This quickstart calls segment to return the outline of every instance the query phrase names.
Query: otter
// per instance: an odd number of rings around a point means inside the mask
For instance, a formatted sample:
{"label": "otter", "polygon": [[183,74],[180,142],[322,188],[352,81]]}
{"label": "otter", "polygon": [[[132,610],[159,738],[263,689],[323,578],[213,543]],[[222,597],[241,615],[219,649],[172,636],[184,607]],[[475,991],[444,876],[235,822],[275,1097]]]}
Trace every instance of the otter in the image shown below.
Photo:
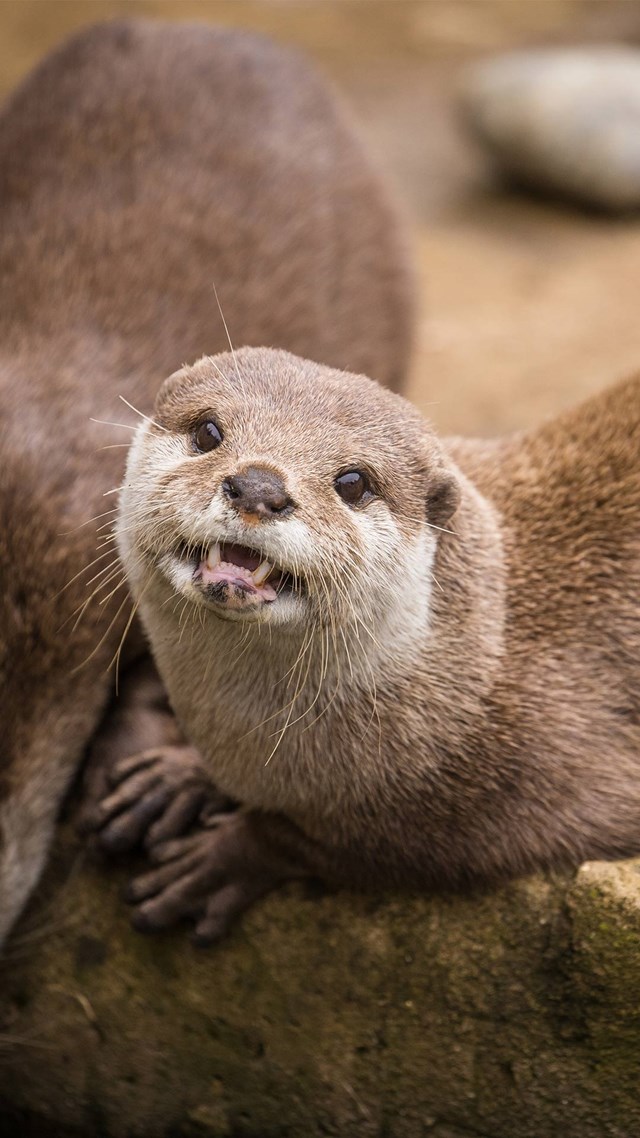
{"label": "otter", "polygon": [[249,348],[200,361],[173,374],[160,389],[152,419],[140,425],[131,449],[119,506],[118,541],[126,572],[178,721],[203,758],[185,763],[184,786],[210,787],[198,821],[167,841],[165,821],[179,799],[178,762],[160,752],[117,764],[93,824],[106,841],[116,834],[122,847],[145,839],[152,863],[128,888],[137,927],[151,930],[191,916],[199,942],[215,941],[246,906],[282,880],[307,874],[352,887],[466,888],[593,858],[625,857],[640,851],[640,378],[634,378],[528,433],[494,442],[439,438],[404,399],[371,381],[277,351]]}
{"label": "otter", "polygon": [[[132,609],[107,528],[132,426],[149,411],[161,378],[190,358],[228,346],[216,296],[233,340],[284,347],[341,367],[367,370],[395,389],[402,384],[410,352],[414,287],[401,220],[337,98],[302,56],[256,35],[206,26],[127,19],[85,29],[48,57],[6,103],[0,115],[0,518],[0,693],[3,736],[0,787],[0,941],[13,924],[41,872],[62,798],[114,694],[113,668]],[[102,757],[182,744],[134,619],[121,656],[120,698],[94,746]]]}

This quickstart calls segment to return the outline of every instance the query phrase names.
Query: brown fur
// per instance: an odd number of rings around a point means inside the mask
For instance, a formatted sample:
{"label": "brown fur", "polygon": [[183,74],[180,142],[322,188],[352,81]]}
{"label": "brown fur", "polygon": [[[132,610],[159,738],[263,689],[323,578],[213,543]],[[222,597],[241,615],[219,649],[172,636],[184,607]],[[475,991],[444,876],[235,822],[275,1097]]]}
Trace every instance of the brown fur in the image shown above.
{"label": "brown fur", "polygon": [[[87,29],[50,56],[9,100],[0,117],[0,527],[0,692],[3,728],[0,815],[0,937],[11,924],[40,872],[60,799],[109,698],[113,682],[108,670],[129,611],[125,590],[107,573],[90,583],[113,559],[108,547],[91,569],[99,531],[116,499],[104,495],[120,482],[129,430],[93,424],[89,417],[126,424],[138,421],[117,395],[148,411],[162,376],[188,358],[224,347],[227,341],[211,286],[216,286],[231,335],[239,342],[278,344],[345,367],[365,368],[394,387],[401,383],[408,355],[413,293],[397,222],[374,172],[331,92],[298,55],[255,36],[197,26],[129,21]],[[75,621],[96,583],[104,586]]]}
{"label": "brown fur", "polygon": [[[442,446],[406,402],[360,377],[346,376],[281,353],[248,350],[202,362],[167,381],[156,404],[157,427],[142,427],[132,451],[122,504],[120,544],[173,705],[220,788],[252,809],[152,853],[162,866],[132,886],[140,925],[159,926],[200,906],[202,940],[217,936],[244,905],[283,877],[302,870],[364,887],[385,882],[427,888],[492,882],[541,867],[577,864],[582,858],[629,856],[640,848],[640,378],[620,385],[539,429],[498,443],[451,440]],[[192,604],[170,604],[174,589],[160,565],[183,537],[205,548],[210,540],[244,541],[284,568],[291,568],[295,521],[295,560],[306,588],[297,608],[277,617],[277,602],[249,624],[230,621],[196,586]],[[220,481],[260,454],[297,502],[293,515],[251,526],[218,493]],[[359,511],[343,504],[333,485],[335,474],[353,464],[371,472],[377,496]],[[197,454],[190,440],[190,425],[206,413],[215,417],[225,438],[213,453]],[[297,659],[311,630],[313,642],[290,723],[271,755],[286,714]],[[295,428],[282,430],[285,406]],[[422,619],[421,598],[429,594],[428,616]],[[378,540],[367,546],[371,526]]]}

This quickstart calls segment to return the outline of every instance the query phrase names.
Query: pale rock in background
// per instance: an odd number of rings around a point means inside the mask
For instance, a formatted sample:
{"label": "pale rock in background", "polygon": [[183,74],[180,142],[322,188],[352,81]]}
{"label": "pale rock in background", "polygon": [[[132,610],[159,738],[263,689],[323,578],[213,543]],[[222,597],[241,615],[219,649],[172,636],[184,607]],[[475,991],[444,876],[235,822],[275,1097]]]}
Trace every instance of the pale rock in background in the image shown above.
{"label": "pale rock in background", "polygon": [[471,69],[463,86],[461,101],[463,113],[473,132],[507,174],[532,187],[561,194],[607,210],[624,211],[640,206],[640,51],[629,48],[610,46],[579,49],[533,50],[513,53],[481,62]]}

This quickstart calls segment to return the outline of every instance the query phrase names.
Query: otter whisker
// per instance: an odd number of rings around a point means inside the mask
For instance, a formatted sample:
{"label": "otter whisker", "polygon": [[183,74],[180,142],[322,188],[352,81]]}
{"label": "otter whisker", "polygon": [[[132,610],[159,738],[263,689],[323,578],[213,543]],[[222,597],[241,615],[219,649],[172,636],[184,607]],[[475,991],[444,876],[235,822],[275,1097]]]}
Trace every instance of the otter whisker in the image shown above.
{"label": "otter whisker", "polygon": [[428,528],[436,530],[440,532],[446,533],[453,536],[459,537],[460,535],[454,530],[439,526],[436,525],[427,521],[425,523],[428,527]]}
{"label": "otter whisker", "polygon": [[212,286],[218,308],[222,321],[229,345],[239,386],[243,389],[244,388],[238,367],[235,351],[233,347],[226,320],[223,313],[215,282],[212,282]]}
{"label": "otter whisker", "polygon": [[445,591],[443,587],[436,577],[434,573],[430,570],[430,576],[433,581],[440,590],[444,593]]}
{"label": "otter whisker", "polygon": [[[101,569],[91,578],[84,584],[87,588],[106,574],[111,574],[101,582],[99,588],[103,587],[110,579],[112,574],[118,570],[118,568],[124,572],[123,568],[117,553],[111,562]],[[106,551],[110,554],[114,553],[113,548]]]}
{"label": "otter whisker", "polygon": [[211,358],[211,362],[214,368],[214,369],[223,381],[227,383],[229,382],[229,377],[225,375],[225,374],[217,364],[213,358]]}
{"label": "otter whisker", "polygon": [[189,614],[189,610],[192,608],[190,598],[186,597],[179,615],[178,622],[179,632],[178,643],[181,643],[185,625],[183,622],[185,617],[185,613]]}
{"label": "otter whisker", "polygon": [[130,595],[128,593],[116,611],[109,625],[92,651],[86,659],[81,664],[77,665],[68,673],[73,676],[87,664],[94,657],[108,637],[112,629],[116,624],[121,612],[128,600],[131,600]]}
{"label": "otter whisker", "polygon": [[287,677],[291,677],[288,686],[289,688],[291,685],[291,680],[296,667],[301,657],[304,653],[308,636],[312,635],[312,629],[305,634],[302,645],[294,662],[276,682],[276,686],[284,682]]}
{"label": "otter whisker", "polygon": [[[80,523],[76,526],[66,531],[61,531],[56,535],[60,537],[68,536],[103,517],[116,512],[117,507],[113,507]],[[104,524],[107,525],[112,524],[110,521]]]}
{"label": "otter whisker", "polygon": [[[101,582],[84,601],[81,602],[67,617],[60,626],[58,631],[62,631],[69,622],[78,614],[79,615],[72,627],[72,632],[77,627],[80,619],[93,597],[97,594],[106,582]],[[104,571],[112,570],[114,566],[115,562],[111,562]]]}
{"label": "otter whisker", "polygon": [[[302,644],[292,668],[281,678],[280,682],[291,672],[291,679],[287,687],[294,685],[294,691],[291,699],[275,712],[265,718],[258,726],[262,726],[281,715],[286,711],[290,713],[306,684],[313,660],[313,652],[316,630],[316,626],[312,623],[305,633]],[[302,669],[306,658],[306,667],[303,675]]]}
{"label": "otter whisker", "polygon": [[126,579],[123,574],[121,579],[118,583],[109,594],[105,597],[100,599],[99,604],[103,605],[107,604],[110,600],[120,588],[127,585]]}
{"label": "otter whisker", "polygon": [[[313,708],[320,697],[326,677],[329,659],[328,642],[329,630],[321,627],[321,659],[318,686],[314,698],[305,710],[292,721],[291,716],[294,704],[301,693],[305,688],[313,656],[311,653],[302,683],[298,682],[294,696],[289,705],[290,711],[289,715],[274,749],[268,761],[272,758],[284,735],[285,731],[305,718]],[[340,665],[335,636],[332,629],[335,657],[338,668],[338,680],[336,686],[327,706],[332,703],[339,688]],[[304,652],[312,645],[315,628],[312,626],[308,641],[305,645]],[[321,579],[322,586],[328,596],[325,584]],[[262,722],[268,722],[272,715]]]}
{"label": "otter whisker", "polygon": [[[310,713],[320,697],[322,691],[323,681],[325,677],[321,674],[317,690],[312,702],[308,706],[301,714],[287,724],[289,729],[302,720]],[[324,634],[326,630],[324,628],[322,637],[323,653],[323,659],[324,657],[325,643],[328,652],[328,633],[326,643]],[[337,684],[333,693],[328,702],[328,706],[333,702],[339,686]],[[312,722],[316,722],[319,717],[326,711],[326,706],[320,713]],[[304,730],[308,729],[305,726]]]}
{"label": "otter whisker", "polygon": [[308,674],[312,656],[310,656],[305,673],[304,677],[301,677],[289,707],[289,711],[286,722],[282,728],[274,746],[272,750],[264,764],[265,767],[269,765],[280,745],[290,724],[294,706],[300,692],[304,687]]}
{"label": "otter whisker", "polygon": [[[78,614],[71,630],[75,631],[92,601],[98,594],[105,584],[104,582],[98,586],[72,615]],[[121,578],[116,586],[105,600],[109,600],[121,587],[127,587],[127,583],[123,570]],[[99,604],[104,603],[100,600]]]}
{"label": "otter whisker", "polygon": [[[78,625],[90,603],[100,592],[104,588],[120,573],[120,579],[114,588],[104,597],[100,599],[97,603],[102,606],[106,605],[117,592],[123,587],[129,589],[123,565],[117,560],[111,564],[116,566],[110,576],[99,584],[81,606],[76,620],[73,627],[75,629]],[[116,614],[115,620],[127,598],[125,598]],[[107,631],[108,633],[113,625],[113,621]],[[142,559],[138,557],[137,561],[138,565]]]}
{"label": "otter whisker", "polygon": [[[289,701],[248,730],[241,738],[246,738],[289,710],[299,697],[300,689],[299,683],[301,666],[307,653],[312,647],[314,630],[313,625],[305,634],[302,646],[294,663],[285,675],[278,680],[276,684],[280,683],[290,672],[294,672],[292,680],[296,685],[293,696]],[[311,661],[309,660],[304,679],[305,681]]]}
{"label": "otter whisker", "polygon": [[144,420],[154,426],[158,429],[166,433],[170,433],[167,429],[158,423],[151,417],[141,412],[123,396],[119,393],[118,397],[121,401]]}
{"label": "otter whisker", "polygon": [[[138,426],[136,425],[107,421],[99,419],[93,417],[89,417],[89,421],[101,425],[103,425],[130,430],[134,432],[138,431]],[[123,445],[129,445],[128,443]]]}
{"label": "otter whisker", "polygon": [[[59,598],[76,580],[93,567],[97,563],[113,553],[113,550],[106,550],[104,553],[100,554],[76,573],[70,580],[66,582],[64,586],[55,594],[52,599],[55,600]],[[88,585],[91,581],[87,583]]]}
{"label": "otter whisker", "polygon": [[123,631],[116,651],[107,668],[107,673],[115,664],[115,691],[116,697],[119,693],[119,665],[123,646],[136,614],[139,608],[149,583],[148,581],[133,607]]}

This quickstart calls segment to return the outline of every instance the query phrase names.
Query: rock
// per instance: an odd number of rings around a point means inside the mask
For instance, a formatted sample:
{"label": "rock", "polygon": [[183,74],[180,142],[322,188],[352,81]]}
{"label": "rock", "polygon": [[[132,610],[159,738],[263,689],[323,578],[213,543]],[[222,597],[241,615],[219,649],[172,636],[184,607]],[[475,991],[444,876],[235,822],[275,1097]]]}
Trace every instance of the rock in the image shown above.
{"label": "rock", "polygon": [[531,187],[559,193],[610,211],[626,211],[640,206],[640,51],[615,46],[585,49],[545,50],[518,52],[483,62],[469,73],[462,94],[462,107],[467,123],[505,172]]}
{"label": "rock", "polygon": [[0,1135],[33,1138],[70,1138],[90,1133],[107,1138],[338,1138],[558,1138],[626,1138],[640,1132],[637,1074],[640,1051],[640,862],[584,866],[575,877],[533,877],[490,894],[452,899],[313,895],[297,886],[271,897],[253,911],[228,943],[206,953],[190,947],[183,934],[146,939],[130,930],[116,875],[79,858],[75,839],[67,832],[42,893],[10,946],[0,982]]}

